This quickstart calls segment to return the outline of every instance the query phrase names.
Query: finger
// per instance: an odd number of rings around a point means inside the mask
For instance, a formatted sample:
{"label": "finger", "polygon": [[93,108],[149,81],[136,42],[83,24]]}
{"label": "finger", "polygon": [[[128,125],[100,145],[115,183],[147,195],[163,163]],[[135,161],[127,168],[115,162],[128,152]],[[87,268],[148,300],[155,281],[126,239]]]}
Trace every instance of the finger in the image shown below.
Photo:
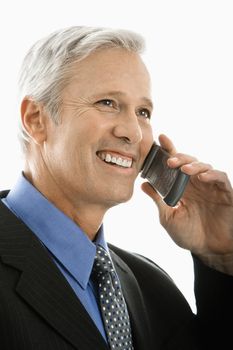
{"label": "finger", "polygon": [[226,173],[218,170],[212,169],[198,175],[198,179],[203,182],[210,183],[216,183],[220,189],[224,190],[233,192],[232,186],[228,177]]}
{"label": "finger", "polygon": [[194,157],[186,154],[180,153],[176,153],[176,154],[168,159],[168,165],[173,168],[180,167],[185,164],[195,162],[195,161],[197,162],[198,161],[197,158]]}
{"label": "finger", "polygon": [[187,174],[188,175],[197,175],[202,173],[206,173],[208,171],[212,169],[212,166],[209,164],[197,161],[195,161],[188,164],[181,166],[181,171]]}
{"label": "finger", "polygon": [[166,135],[162,134],[160,135],[159,136],[159,142],[162,148],[164,148],[169,154],[174,155],[177,153],[176,149],[173,143]]}

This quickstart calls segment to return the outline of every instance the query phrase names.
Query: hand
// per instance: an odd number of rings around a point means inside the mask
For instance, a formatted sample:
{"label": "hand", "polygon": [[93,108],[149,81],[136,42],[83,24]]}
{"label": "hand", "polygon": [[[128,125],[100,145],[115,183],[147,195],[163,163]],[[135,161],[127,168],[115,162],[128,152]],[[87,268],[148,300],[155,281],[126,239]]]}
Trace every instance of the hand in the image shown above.
{"label": "hand", "polygon": [[[157,204],[161,223],[171,237],[179,246],[189,250],[200,257],[204,262],[221,270],[227,271],[227,264],[233,274],[233,190],[227,175],[223,172],[212,169],[211,165],[200,162],[195,158],[185,154],[177,153],[173,144],[165,135],[160,135],[159,140],[162,147],[167,150],[171,157],[168,161],[168,165],[173,168],[180,167],[182,171],[190,176],[190,180],[181,199],[178,203],[176,207],[170,207],[165,204],[159,194],[147,183],[142,184],[143,191],[149,195]],[[225,264],[225,267],[219,266]]]}

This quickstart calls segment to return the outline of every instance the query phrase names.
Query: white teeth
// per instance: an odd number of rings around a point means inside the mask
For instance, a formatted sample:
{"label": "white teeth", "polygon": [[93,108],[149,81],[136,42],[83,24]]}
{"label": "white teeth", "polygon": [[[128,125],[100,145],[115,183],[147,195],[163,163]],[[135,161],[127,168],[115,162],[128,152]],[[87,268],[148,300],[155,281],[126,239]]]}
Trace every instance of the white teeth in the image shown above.
{"label": "white teeth", "polygon": [[121,166],[122,164],[122,160],[123,162],[122,158],[117,158],[116,164]]}
{"label": "white teeth", "polygon": [[111,162],[111,157],[108,153],[105,158],[106,163],[107,162]]}
{"label": "white teeth", "polygon": [[128,167],[128,162],[125,158],[122,163],[123,168],[124,167]]}
{"label": "white teeth", "polygon": [[102,160],[107,162],[110,163],[110,162],[126,168],[130,168],[132,165],[132,159],[130,160],[126,159],[122,159],[121,157],[112,156],[108,153],[106,153],[100,152],[98,155]]}

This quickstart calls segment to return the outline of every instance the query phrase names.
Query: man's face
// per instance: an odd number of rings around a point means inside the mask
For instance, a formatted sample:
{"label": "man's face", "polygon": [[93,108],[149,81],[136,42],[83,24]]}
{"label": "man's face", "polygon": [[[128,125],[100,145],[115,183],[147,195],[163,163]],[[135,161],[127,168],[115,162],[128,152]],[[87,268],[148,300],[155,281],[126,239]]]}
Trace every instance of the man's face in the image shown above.
{"label": "man's face", "polygon": [[92,54],[81,62],[75,63],[72,72],[72,77],[62,96],[62,105],[61,122],[58,126],[49,121],[47,138],[44,149],[43,156],[47,169],[61,191],[74,202],[96,204],[106,208],[128,200],[132,195],[134,183],[153,141],[149,117],[152,111],[150,100],[150,80],[147,70],[138,55],[119,48],[101,50]]}

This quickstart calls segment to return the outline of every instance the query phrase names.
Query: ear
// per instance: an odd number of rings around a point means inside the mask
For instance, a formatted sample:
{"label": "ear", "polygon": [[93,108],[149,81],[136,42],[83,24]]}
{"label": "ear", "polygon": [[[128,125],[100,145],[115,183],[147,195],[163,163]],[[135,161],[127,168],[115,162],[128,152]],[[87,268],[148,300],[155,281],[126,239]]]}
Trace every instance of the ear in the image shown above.
{"label": "ear", "polygon": [[46,139],[47,134],[46,131],[46,119],[47,117],[43,107],[41,104],[28,97],[25,97],[22,102],[21,105],[21,119],[25,130],[29,136],[33,141],[35,143],[39,145],[43,143]]}

